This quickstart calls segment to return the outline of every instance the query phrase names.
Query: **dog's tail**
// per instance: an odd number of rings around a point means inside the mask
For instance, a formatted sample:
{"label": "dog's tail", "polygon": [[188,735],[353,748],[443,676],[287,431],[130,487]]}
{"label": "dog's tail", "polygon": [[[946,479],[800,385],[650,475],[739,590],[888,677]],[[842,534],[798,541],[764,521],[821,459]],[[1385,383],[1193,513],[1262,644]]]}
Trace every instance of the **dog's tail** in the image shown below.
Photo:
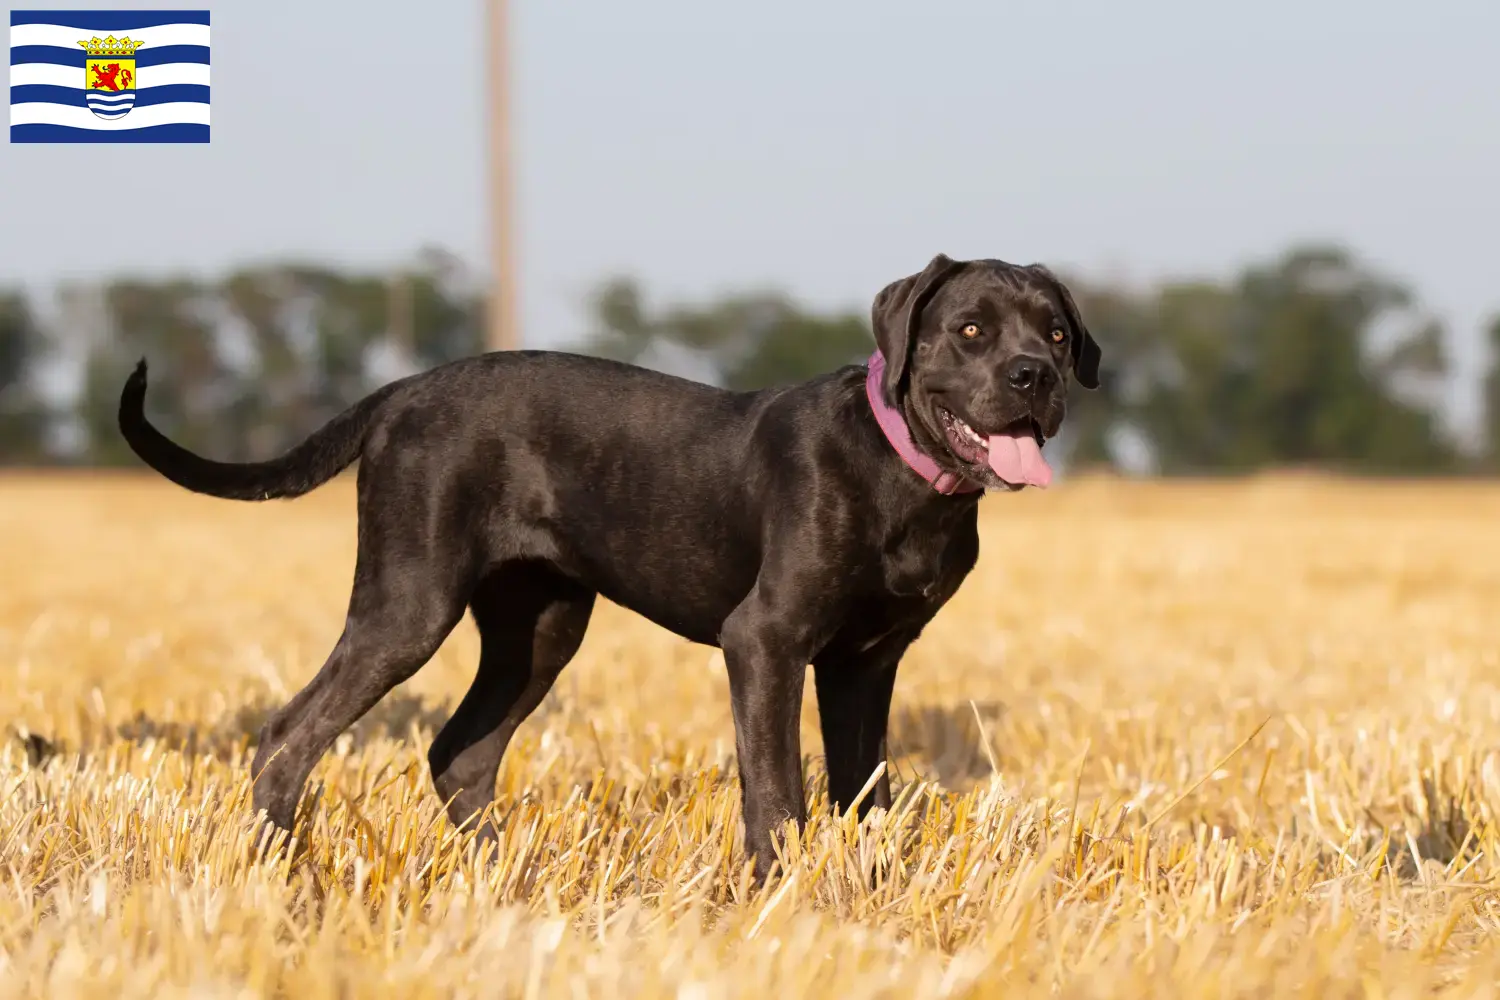
{"label": "dog's tail", "polygon": [[146,361],[142,359],[125,382],[121,396],[117,424],[130,447],[144,462],[172,482],[191,491],[227,499],[254,501],[302,496],[331,479],[361,455],[367,429],[379,407],[399,384],[399,380],[380,388],[329,421],[300,444],[274,460],[248,463],[225,463],[203,458],[170,440],[148,421],[143,410],[148,377]]}

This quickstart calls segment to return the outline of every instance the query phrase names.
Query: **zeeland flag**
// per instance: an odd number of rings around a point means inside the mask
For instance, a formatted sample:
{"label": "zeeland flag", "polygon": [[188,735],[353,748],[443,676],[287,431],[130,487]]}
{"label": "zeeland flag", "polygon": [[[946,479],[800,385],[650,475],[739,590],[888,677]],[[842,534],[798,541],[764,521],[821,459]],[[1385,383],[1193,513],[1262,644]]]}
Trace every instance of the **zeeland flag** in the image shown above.
{"label": "zeeland flag", "polygon": [[10,139],[12,143],[209,142],[209,10],[146,11],[12,10],[10,34]]}

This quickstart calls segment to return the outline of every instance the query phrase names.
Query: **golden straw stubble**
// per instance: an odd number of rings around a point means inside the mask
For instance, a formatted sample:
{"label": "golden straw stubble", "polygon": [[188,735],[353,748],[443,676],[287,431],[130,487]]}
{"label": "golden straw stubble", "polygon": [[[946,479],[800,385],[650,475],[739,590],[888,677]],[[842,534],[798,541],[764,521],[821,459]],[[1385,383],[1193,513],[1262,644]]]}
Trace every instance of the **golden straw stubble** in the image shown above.
{"label": "golden straw stubble", "polygon": [[581,653],[512,745],[498,781],[504,832],[495,857],[480,863],[444,818],[423,755],[468,682],[478,651],[466,621],[427,667],[338,742],[308,783],[291,852],[263,857],[251,839],[248,766],[260,720],[311,677],[340,631],[352,565],[355,517],[349,476],[297,502],[256,505],[202,499],[141,475],[8,475],[0,485],[0,528],[9,572],[0,594],[0,703],[8,729],[0,755],[0,995],[175,996],[827,996],[1482,996],[1500,974],[1495,811],[1500,802],[1500,655],[1493,624],[1500,597],[1500,488],[1273,478],[1218,484],[1072,480],[1046,492],[985,499],[981,564],[902,664],[890,734],[894,808],[858,826],[826,812],[814,694],[809,683],[802,734],[814,820],[784,854],[788,875],[752,890],[742,864],[732,730],[722,665],[714,654],[602,604]]}

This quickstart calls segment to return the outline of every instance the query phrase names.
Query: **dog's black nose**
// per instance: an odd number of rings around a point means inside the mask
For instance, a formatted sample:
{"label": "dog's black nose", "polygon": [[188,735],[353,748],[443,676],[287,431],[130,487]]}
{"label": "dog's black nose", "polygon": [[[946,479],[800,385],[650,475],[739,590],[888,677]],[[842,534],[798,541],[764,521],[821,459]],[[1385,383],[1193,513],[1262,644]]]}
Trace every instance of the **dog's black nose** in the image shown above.
{"label": "dog's black nose", "polygon": [[1042,359],[1030,356],[1021,356],[1012,360],[1006,369],[1006,378],[1010,385],[1018,391],[1029,391],[1036,388],[1044,379],[1045,366]]}

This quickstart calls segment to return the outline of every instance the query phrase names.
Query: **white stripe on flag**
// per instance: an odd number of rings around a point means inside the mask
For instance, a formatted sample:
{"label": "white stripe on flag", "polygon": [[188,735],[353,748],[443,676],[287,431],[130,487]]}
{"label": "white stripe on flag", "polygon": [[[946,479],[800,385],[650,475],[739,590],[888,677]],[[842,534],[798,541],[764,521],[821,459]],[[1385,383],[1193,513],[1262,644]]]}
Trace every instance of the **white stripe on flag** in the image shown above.
{"label": "white stripe on flag", "polygon": [[208,104],[187,102],[171,103],[134,108],[124,117],[111,121],[101,119],[87,108],[37,102],[11,105],[10,125],[49,124],[87,129],[112,131],[179,123],[208,125],[210,109]]}
{"label": "white stripe on flag", "polygon": [[83,52],[83,48],[78,43],[95,37],[105,38],[112,34],[117,38],[128,37],[133,41],[144,41],[147,46],[190,45],[209,46],[209,26],[197,24],[171,24],[123,30],[99,31],[44,24],[11,26],[11,46],[47,45]]}

